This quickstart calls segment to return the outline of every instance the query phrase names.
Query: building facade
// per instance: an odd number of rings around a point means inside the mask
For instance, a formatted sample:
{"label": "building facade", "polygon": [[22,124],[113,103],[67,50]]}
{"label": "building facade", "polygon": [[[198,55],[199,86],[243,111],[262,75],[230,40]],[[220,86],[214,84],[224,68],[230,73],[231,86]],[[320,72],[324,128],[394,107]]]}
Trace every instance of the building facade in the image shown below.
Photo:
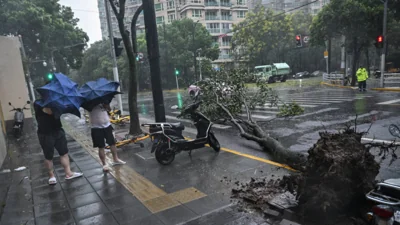
{"label": "building facade", "polygon": [[271,9],[278,12],[294,12],[301,11],[315,15],[327,4],[331,1],[329,0],[319,0],[315,3],[314,0],[254,0],[255,1],[253,4],[253,9],[257,7],[257,5],[261,5],[268,9]]}
{"label": "building facade", "polygon": [[[210,33],[213,39],[213,42],[219,46],[220,50],[220,54],[218,59],[213,63],[218,63],[233,62],[233,57],[231,53],[231,40],[233,35],[232,31],[233,25],[243,21],[249,9],[247,0],[155,0],[156,19],[157,25],[168,24],[180,19],[188,18],[203,25]],[[127,0],[126,7],[126,25],[128,30],[130,30],[131,19],[136,10],[141,5],[141,0]],[[107,20],[105,10],[104,0],[98,0],[98,4],[100,15],[101,27],[103,39],[108,37]],[[138,33],[144,31],[144,24],[143,15],[142,13],[137,22]],[[112,13],[112,23],[114,31],[114,34],[117,38],[119,35],[117,21],[114,15]]]}

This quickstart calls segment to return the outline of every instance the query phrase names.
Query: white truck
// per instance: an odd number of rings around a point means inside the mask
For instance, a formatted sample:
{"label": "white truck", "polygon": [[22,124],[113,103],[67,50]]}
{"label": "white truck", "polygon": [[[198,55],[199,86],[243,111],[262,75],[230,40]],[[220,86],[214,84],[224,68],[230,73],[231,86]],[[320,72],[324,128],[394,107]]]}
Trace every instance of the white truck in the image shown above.
{"label": "white truck", "polygon": [[290,66],[286,63],[274,63],[271,65],[264,65],[256,66],[254,70],[256,80],[257,79],[261,79],[266,81],[269,83],[274,83],[277,81],[285,82],[288,78],[291,71]]}

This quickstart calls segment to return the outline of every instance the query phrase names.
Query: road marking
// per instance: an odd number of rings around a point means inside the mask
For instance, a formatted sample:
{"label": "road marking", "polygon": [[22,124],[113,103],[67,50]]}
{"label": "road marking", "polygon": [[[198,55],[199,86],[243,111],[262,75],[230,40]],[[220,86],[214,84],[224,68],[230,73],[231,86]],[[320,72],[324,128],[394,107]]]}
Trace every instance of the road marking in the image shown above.
{"label": "road marking", "polygon": [[257,113],[261,113],[272,114],[276,114],[280,113],[276,111],[272,111],[258,110],[251,110],[252,114],[253,112]]}
{"label": "road marking", "polygon": [[214,128],[221,129],[227,129],[232,127],[228,125],[215,124],[214,123],[212,127]]}
{"label": "road marking", "polygon": [[319,110],[315,112],[308,113],[297,116],[291,117],[292,118],[299,118],[311,115],[315,115],[320,113],[332,111],[340,109],[338,108],[327,108],[325,109]]}
{"label": "road marking", "polygon": [[380,105],[388,105],[393,103],[400,102],[400,99],[394,99],[396,100],[392,100],[378,103],[376,104]]}
{"label": "road marking", "polygon": [[[299,104],[299,106],[306,108],[314,108],[318,106],[316,105],[309,105]],[[284,105],[284,103],[279,103],[276,105],[280,106]],[[268,105],[267,103],[266,105]]]}
{"label": "road marking", "polygon": [[375,143],[389,144],[398,145],[400,146],[400,142],[391,141],[383,140],[376,139],[370,138],[362,138],[363,142],[364,141]]}
{"label": "road marking", "polygon": [[337,103],[341,103],[345,101],[341,101],[337,100],[339,101],[327,100],[313,100],[297,99],[291,99],[293,100],[289,100],[287,101],[302,102],[312,102],[314,104],[320,104],[320,103],[324,104]]}
{"label": "road marking", "polygon": [[279,163],[266,159],[251,155],[243,153],[230,149],[222,147],[221,146],[221,150],[227,152],[248,158],[258,161],[262,162],[279,167],[287,169],[291,171],[296,171],[296,170],[287,165]]}
{"label": "road marking", "polygon": [[[266,116],[254,114],[251,114],[252,118],[263,119],[269,119],[273,116]],[[242,117],[247,117],[247,114],[241,114]]]}

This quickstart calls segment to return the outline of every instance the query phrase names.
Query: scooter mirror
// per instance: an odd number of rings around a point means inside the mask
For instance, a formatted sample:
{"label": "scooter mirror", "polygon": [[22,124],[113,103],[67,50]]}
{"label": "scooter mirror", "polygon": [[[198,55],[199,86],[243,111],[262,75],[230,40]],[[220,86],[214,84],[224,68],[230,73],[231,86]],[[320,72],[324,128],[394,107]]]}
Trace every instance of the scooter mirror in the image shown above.
{"label": "scooter mirror", "polygon": [[11,102],[9,102],[9,105],[12,106]]}

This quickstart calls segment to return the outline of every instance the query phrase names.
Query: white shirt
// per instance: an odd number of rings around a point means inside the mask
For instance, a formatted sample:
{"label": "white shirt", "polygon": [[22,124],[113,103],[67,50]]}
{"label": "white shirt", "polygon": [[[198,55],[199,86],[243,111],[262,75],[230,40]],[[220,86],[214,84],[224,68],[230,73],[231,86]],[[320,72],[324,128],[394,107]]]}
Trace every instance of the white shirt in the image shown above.
{"label": "white shirt", "polygon": [[106,128],[110,126],[111,125],[110,121],[109,116],[106,109],[100,104],[95,107],[92,110],[89,114],[90,118],[91,127],[94,128]]}

